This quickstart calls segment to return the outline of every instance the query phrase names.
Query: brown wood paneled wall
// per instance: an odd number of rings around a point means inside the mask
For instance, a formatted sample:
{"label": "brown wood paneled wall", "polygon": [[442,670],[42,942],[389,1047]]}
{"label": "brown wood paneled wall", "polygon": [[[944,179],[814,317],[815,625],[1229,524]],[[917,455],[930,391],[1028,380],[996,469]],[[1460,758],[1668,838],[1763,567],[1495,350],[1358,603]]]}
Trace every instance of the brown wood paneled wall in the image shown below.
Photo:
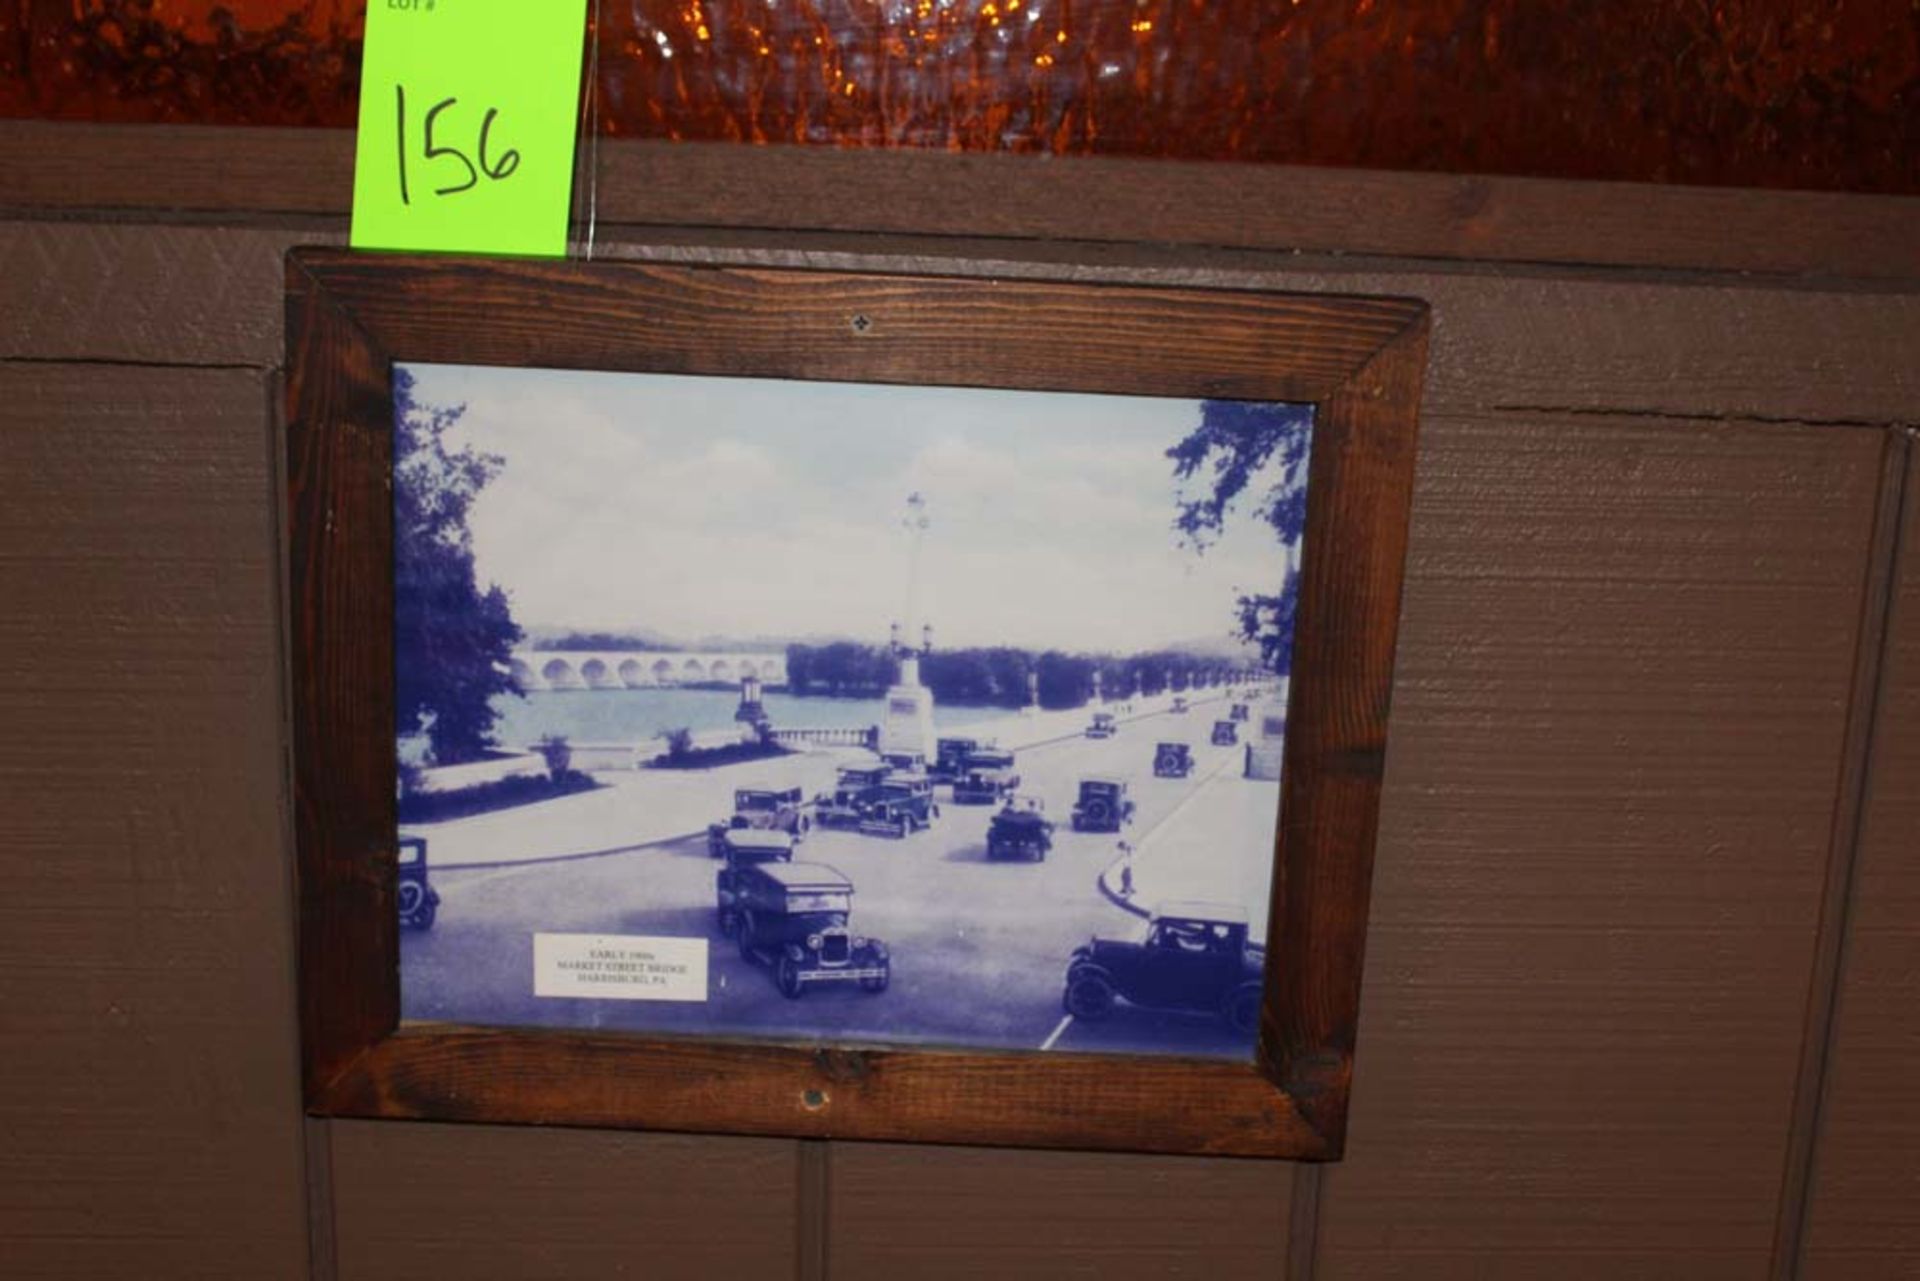
{"label": "brown wood paneled wall", "polygon": [[600,254],[1420,295],[1435,323],[1348,1160],[1335,1166],[481,1127],[301,1122],[296,1097],[275,536],[281,252],[342,236],[348,176],[338,135],[17,124],[0,138],[0,710],[0,1258],[9,1277],[535,1277],[878,1276],[1423,1278],[1844,1278],[1920,1276],[1920,988],[1920,470],[1908,430],[1920,420],[1920,208],[1916,202],[1194,166],[631,145],[602,151]]}

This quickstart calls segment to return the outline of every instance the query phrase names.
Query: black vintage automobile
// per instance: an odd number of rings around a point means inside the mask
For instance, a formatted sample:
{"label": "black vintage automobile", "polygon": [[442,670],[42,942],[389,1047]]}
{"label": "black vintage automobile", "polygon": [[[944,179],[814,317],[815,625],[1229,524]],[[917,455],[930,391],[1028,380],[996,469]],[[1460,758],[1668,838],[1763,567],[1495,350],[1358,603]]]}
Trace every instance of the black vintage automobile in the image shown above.
{"label": "black vintage automobile", "polygon": [[791,861],[795,846],[794,835],[777,829],[745,829],[728,830],[722,837],[722,852],[726,864],[716,873],[716,906],[718,926],[723,936],[732,937],[738,933],[740,921],[739,908],[742,878],[746,869],[765,863]]}
{"label": "black vintage automobile", "polygon": [[1086,737],[1096,739],[1110,738],[1117,733],[1117,721],[1112,713],[1103,711],[1094,713],[1084,733]]}
{"label": "black vintage automobile", "polygon": [[429,883],[427,867],[427,843],[424,838],[401,835],[397,840],[397,858],[398,872],[397,899],[399,923],[402,928],[426,930],[431,928],[436,918],[440,897]]}
{"label": "black vintage automobile", "polygon": [[1243,722],[1249,720],[1250,712],[1248,702],[1233,702],[1230,708],[1230,719],[1237,722]]}
{"label": "black vintage automobile", "polygon": [[890,952],[882,940],[853,934],[849,925],[853,885],[843,874],[825,864],[768,862],[741,868],[736,884],[737,938],[743,958],[771,968],[778,990],[789,999],[799,999],[809,985],[852,981],[867,993],[884,992],[890,983]]}
{"label": "black vintage automobile", "polygon": [[1190,746],[1183,742],[1160,742],[1156,747],[1153,762],[1154,777],[1173,778],[1184,778],[1190,775],[1193,765]]}
{"label": "black vintage automobile", "polygon": [[928,776],[936,783],[952,783],[963,774],[968,757],[980,748],[981,744],[976,739],[964,737],[943,737],[936,740],[936,758],[928,770]]}
{"label": "black vintage automobile", "polygon": [[1015,794],[1007,797],[1001,809],[992,816],[987,833],[986,852],[988,859],[1021,858],[1043,862],[1052,847],[1054,824],[1044,817],[1044,802],[1036,797]]}
{"label": "black vintage automobile", "polygon": [[1134,818],[1135,804],[1128,796],[1127,781],[1110,777],[1090,777],[1080,781],[1078,798],[1071,812],[1071,825],[1075,832],[1117,832]]}
{"label": "black vintage automobile", "polygon": [[1237,907],[1201,902],[1166,903],[1150,919],[1142,942],[1097,938],[1074,951],[1068,965],[1063,996],[1064,1009],[1076,1018],[1094,1021],[1108,1017],[1120,1000],[1144,1008],[1215,1012],[1240,1033],[1254,1031],[1260,1015],[1264,949],[1249,942],[1247,917]]}
{"label": "black vintage automobile", "polygon": [[1228,746],[1237,745],[1239,740],[1237,723],[1231,719],[1215,721],[1212,728],[1210,742],[1216,746]]}
{"label": "black vintage automobile", "polygon": [[886,764],[843,766],[839,771],[835,787],[830,791],[821,793],[815,800],[813,818],[821,827],[857,827],[862,820],[862,808],[868,795],[888,779],[895,771]]}
{"label": "black vintage automobile", "polygon": [[728,821],[710,824],[708,829],[709,853],[716,858],[723,856],[722,840],[728,831],[746,829],[777,830],[791,834],[797,839],[807,831],[810,822],[801,787],[783,789],[757,788],[736,789],[734,799],[734,812]]}
{"label": "black vintage automobile", "polygon": [[1015,757],[1013,752],[995,748],[979,748],[968,754],[961,775],[953,782],[952,797],[955,804],[993,804],[1018,788],[1021,779],[1014,769]]}
{"label": "black vintage automobile", "polygon": [[864,790],[857,801],[858,814],[857,827],[860,832],[903,838],[912,832],[930,827],[939,810],[933,799],[933,784],[924,774],[893,774],[878,784]]}

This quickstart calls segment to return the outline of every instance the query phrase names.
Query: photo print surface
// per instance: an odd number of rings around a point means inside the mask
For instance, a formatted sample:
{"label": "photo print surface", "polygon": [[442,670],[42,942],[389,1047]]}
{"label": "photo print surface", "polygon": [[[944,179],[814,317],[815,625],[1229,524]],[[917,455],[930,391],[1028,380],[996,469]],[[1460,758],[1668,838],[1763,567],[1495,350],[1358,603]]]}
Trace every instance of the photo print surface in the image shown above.
{"label": "photo print surface", "polygon": [[395,581],[402,1006],[405,1019],[808,1041],[1251,1058],[1261,985],[1312,421],[1309,405],[424,365],[395,368]]}

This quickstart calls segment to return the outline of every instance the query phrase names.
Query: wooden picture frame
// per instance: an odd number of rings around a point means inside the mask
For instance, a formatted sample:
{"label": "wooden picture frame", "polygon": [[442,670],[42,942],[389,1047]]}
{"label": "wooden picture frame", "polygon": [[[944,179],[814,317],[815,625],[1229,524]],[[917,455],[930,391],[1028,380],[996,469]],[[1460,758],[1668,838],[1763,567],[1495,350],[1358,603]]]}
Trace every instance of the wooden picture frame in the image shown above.
{"label": "wooden picture frame", "polygon": [[[1328,1159],[1343,1147],[1427,330],[1426,304],[1410,300],[704,266],[425,258],[297,248],[287,255],[288,556],[304,1089],[313,1114]],[[394,361],[1312,402],[1316,412],[1264,1000],[1255,1061],[811,1046],[450,1025],[401,1025],[396,916],[391,465]]]}

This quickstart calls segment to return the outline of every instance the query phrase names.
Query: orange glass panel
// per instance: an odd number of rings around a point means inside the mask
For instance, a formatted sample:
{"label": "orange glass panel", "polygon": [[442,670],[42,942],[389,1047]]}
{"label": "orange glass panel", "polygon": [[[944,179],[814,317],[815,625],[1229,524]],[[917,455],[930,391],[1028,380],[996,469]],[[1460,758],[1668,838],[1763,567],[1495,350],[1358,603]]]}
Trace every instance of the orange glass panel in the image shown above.
{"label": "orange glass panel", "polygon": [[[1920,7],[1909,0],[1290,0],[600,0],[599,117],[605,135],[746,142],[1147,156],[1685,182],[1918,192],[1920,175]],[[76,119],[351,126],[363,6],[336,0],[14,0],[0,16],[0,114]]]}

